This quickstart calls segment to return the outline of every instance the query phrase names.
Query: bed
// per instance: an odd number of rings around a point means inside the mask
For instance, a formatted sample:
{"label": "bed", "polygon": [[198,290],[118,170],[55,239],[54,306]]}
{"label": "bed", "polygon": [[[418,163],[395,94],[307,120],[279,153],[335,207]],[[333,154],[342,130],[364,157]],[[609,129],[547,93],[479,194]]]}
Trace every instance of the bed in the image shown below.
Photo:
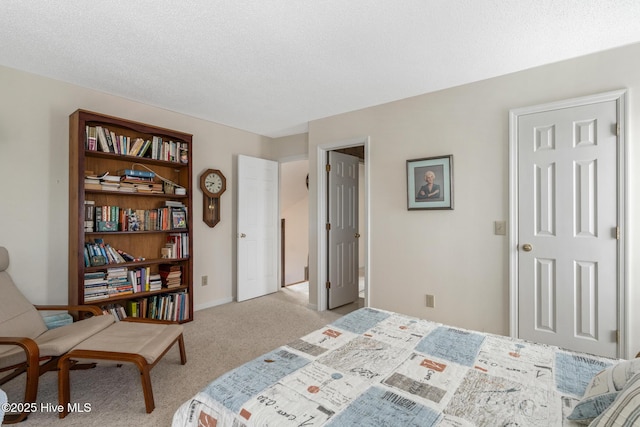
{"label": "bed", "polygon": [[[588,393],[594,386],[593,378],[599,373],[612,371],[621,361],[563,350],[556,347],[458,328],[374,308],[361,308],[322,328],[222,375],[178,408],[173,417],[173,426],[321,426],[434,426],[453,427],[482,426],[574,426],[581,425],[567,417],[574,411],[573,417],[586,424],[610,406],[602,398],[602,388]],[[640,366],[628,367],[621,373],[627,383]],[[623,388],[618,383],[613,398],[605,393],[612,402]],[[585,405],[586,397],[592,397],[589,405]]]}

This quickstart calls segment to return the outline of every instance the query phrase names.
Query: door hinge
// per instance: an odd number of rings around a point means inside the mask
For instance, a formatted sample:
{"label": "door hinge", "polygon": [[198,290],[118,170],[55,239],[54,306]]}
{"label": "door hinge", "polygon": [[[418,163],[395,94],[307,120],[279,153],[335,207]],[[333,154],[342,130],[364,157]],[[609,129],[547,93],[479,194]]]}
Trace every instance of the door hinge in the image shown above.
{"label": "door hinge", "polygon": [[331,166],[330,164],[326,164],[326,172],[330,172],[331,170]]}
{"label": "door hinge", "polygon": [[331,287],[331,282],[329,281],[327,281],[326,284],[325,283],[327,289],[330,289]]}
{"label": "door hinge", "polygon": [[331,224],[329,223],[326,224],[326,229],[327,231],[331,230]]}
{"label": "door hinge", "polygon": [[620,227],[618,226],[615,227],[615,232],[616,240],[620,240]]}
{"label": "door hinge", "polygon": [[619,136],[620,134],[620,126],[618,122],[616,125],[616,136]]}
{"label": "door hinge", "polygon": [[616,330],[616,343],[619,343],[620,341],[620,331],[618,330]]}

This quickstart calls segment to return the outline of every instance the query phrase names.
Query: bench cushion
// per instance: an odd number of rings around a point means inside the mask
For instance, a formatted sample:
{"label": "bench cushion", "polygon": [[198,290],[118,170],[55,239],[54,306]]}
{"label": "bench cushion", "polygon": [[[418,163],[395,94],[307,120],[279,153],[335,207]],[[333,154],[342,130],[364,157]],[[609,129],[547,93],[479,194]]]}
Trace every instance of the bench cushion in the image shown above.
{"label": "bench cushion", "polygon": [[[71,350],[98,351],[134,354],[144,357],[148,364],[153,364],[156,360],[183,332],[183,325],[172,324],[148,323],[120,321],[80,343]],[[92,360],[83,358],[82,360]]]}

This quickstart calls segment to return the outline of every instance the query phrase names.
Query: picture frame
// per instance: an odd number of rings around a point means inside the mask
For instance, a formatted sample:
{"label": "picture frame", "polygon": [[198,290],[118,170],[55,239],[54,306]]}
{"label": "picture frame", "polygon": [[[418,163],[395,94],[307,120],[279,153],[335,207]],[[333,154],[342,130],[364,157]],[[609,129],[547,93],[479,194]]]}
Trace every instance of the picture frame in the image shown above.
{"label": "picture frame", "polygon": [[172,229],[186,229],[187,227],[187,222],[186,213],[184,210],[180,209],[173,209],[172,212]]}
{"label": "picture frame", "polygon": [[454,210],[453,195],[453,155],[443,155],[445,156],[428,157],[424,158],[407,160],[407,210]]}

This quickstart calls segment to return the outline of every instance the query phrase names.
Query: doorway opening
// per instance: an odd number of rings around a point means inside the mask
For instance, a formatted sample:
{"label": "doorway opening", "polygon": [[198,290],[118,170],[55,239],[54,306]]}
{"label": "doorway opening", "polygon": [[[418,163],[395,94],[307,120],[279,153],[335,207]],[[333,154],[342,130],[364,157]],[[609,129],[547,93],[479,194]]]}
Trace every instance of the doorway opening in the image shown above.
{"label": "doorway opening", "polygon": [[[340,141],[319,145],[317,149],[316,186],[317,208],[317,239],[316,244],[317,268],[315,272],[315,289],[310,289],[310,293],[316,292],[317,311],[323,311],[328,309],[328,295],[329,291],[325,286],[328,280],[329,272],[328,242],[326,236],[326,227],[328,216],[328,205],[327,201],[329,192],[326,171],[327,158],[330,151],[340,151],[347,154],[355,155],[361,159],[360,167],[359,206],[360,218],[358,227],[360,252],[358,256],[359,268],[363,289],[363,297],[357,299],[355,305],[368,306],[369,302],[369,294],[371,281],[370,277],[369,260],[370,255],[369,242],[370,231],[369,226],[370,222],[369,195],[370,170],[368,161],[370,144],[369,137],[360,137],[350,140]],[[351,304],[338,308],[338,312],[350,309]]]}
{"label": "doorway opening", "polygon": [[[307,159],[296,159],[280,163],[280,185],[281,263],[281,279],[280,286],[296,297],[309,301],[309,229],[308,225],[309,213],[309,200],[308,179],[309,167]],[[345,314],[364,305],[365,286],[364,249],[362,245],[358,258],[358,285],[359,299],[354,304],[350,304],[345,307],[340,307],[338,312]],[[364,213],[364,147],[360,146],[338,151],[356,156],[359,160],[359,171],[361,188],[359,190],[359,212]],[[364,224],[362,214],[359,223]]]}
{"label": "doorway opening", "polygon": [[298,284],[308,281],[309,241],[309,192],[306,183],[309,168],[307,158],[280,163],[280,201],[281,241],[281,287]]}

